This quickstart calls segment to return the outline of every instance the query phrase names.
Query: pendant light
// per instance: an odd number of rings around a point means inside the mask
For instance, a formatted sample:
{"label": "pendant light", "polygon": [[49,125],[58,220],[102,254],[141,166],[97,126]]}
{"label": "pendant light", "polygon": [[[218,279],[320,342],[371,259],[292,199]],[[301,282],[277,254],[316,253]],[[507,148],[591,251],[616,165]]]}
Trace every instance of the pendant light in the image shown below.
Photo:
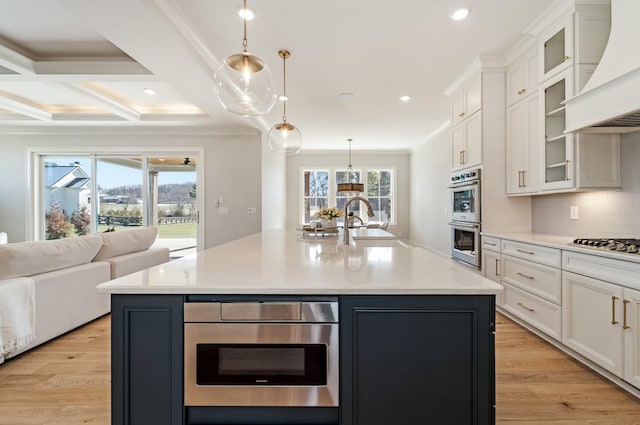
{"label": "pendant light", "polygon": [[349,143],[349,163],[347,169],[344,174],[344,178],[345,182],[337,184],[337,190],[338,194],[350,194],[355,196],[364,191],[364,185],[361,183],[355,182],[355,174],[351,162],[351,145],[352,139],[347,139]]}
{"label": "pendant light", "polygon": [[290,155],[295,154],[300,150],[302,142],[302,138],[300,130],[292,124],[287,122],[286,113],[286,103],[288,99],[286,92],[286,59],[290,57],[290,51],[282,49],[278,53],[279,57],[283,59],[283,96],[280,98],[283,102],[283,111],[282,122],[274,125],[268,132],[268,145],[271,150],[276,153]]}
{"label": "pendant light", "polygon": [[[267,114],[272,108],[276,99],[275,85],[270,71],[261,59],[247,51],[246,18],[243,18],[244,32],[242,53],[232,54],[219,63],[214,75],[215,90],[219,100],[227,111],[246,116],[257,116]],[[243,0],[243,6],[246,11],[246,0]]]}

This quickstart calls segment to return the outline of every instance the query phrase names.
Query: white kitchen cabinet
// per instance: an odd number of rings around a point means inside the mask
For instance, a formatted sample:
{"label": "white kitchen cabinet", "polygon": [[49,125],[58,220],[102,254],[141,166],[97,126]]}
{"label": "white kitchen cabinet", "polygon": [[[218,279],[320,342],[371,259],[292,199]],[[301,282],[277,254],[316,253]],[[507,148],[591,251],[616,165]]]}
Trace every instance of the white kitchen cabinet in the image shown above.
{"label": "white kitchen cabinet", "polygon": [[482,106],[482,78],[480,72],[464,83],[458,91],[453,94],[451,101],[451,122],[453,126],[472,116],[476,112],[480,110]]}
{"label": "white kitchen cabinet", "polygon": [[540,59],[539,72],[541,82],[570,67],[574,62],[574,29],[573,14],[567,16],[562,20],[554,25],[546,29],[539,37],[539,55]]}
{"label": "white kitchen cabinet", "polygon": [[506,78],[506,85],[507,107],[521,100],[530,95],[537,93],[538,83],[538,53],[535,45],[507,67]]}
{"label": "white kitchen cabinet", "polygon": [[571,71],[566,71],[555,76],[540,87],[541,100],[539,108],[543,117],[542,126],[544,136],[539,154],[542,165],[542,176],[540,190],[545,191],[555,191],[600,188],[619,188],[621,184],[620,169],[620,135],[606,134],[565,134],[566,122],[564,100],[573,95],[573,75]]}
{"label": "white kitchen cabinet", "polygon": [[548,190],[568,189],[575,187],[574,166],[574,155],[573,134],[565,134],[566,122],[564,101],[573,95],[573,72],[564,72],[555,76],[540,87],[540,105],[544,138],[541,156],[543,166],[542,183],[541,189]]}
{"label": "white kitchen cabinet", "polygon": [[557,249],[518,241],[502,240],[501,246],[502,260],[502,274],[501,281],[505,288],[503,308],[512,314],[523,320],[554,338],[560,341],[562,332],[561,323],[562,302],[561,293],[561,251]]}
{"label": "white kitchen cabinet", "polygon": [[507,195],[534,193],[538,191],[538,160],[540,120],[540,112],[537,92],[514,104],[507,109],[506,120],[506,127],[507,131],[506,138],[506,150],[507,160],[506,165]]}
{"label": "white kitchen cabinet", "polygon": [[[481,247],[482,257],[482,270],[483,276],[497,283],[501,282],[501,244],[500,239],[486,236],[482,236],[482,243]],[[496,304],[500,306],[503,304],[503,296],[496,296]]]}
{"label": "white kitchen cabinet", "polygon": [[452,170],[457,170],[482,164],[482,111],[478,111],[473,115],[466,119],[451,130],[451,166]]}
{"label": "white kitchen cabinet", "polygon": [[483,272],[483,276],[499,284],[501,280],[501,256],[499,253],[488,251],[483,251],[482,256]]}
{"label": "white kitchen cabinet", "polygon": [[624,379],[635,387],[640,388],[640,291],[627,288],[623,289],[623,318],[624,348]]}
{"label": "white kitchen cabinet", "polygon": [[511,285],[503,281],[504,292],[503,296],[504,302],[501,307],[506,311],[555,339],[561,341],[561,331],[562,307],[558,305],[545,300],[517,287]]}
{"label": "white kitchen cabinet", "polygon": [[617,285],[589,277],[563,271],[562,295],[563,299],[562,342],[568,347],[609,371],[619,376],[623,374],[623,345],[622,306],[623,288]]}

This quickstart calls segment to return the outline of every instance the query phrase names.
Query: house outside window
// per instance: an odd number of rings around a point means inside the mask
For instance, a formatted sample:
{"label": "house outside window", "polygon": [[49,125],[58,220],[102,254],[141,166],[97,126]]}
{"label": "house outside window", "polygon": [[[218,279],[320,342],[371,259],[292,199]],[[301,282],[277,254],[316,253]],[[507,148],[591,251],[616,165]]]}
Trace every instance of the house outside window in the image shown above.
{"label": "house outside window", "polygon": [[[381,222],[387,222],[391,224],[396,224],[395,185],[396,168],[379,168],[374,168],[353,170],[357,180],[365,185],[365,191],[360,195],[368,198],[376,215],[372,218],[368,217],[360,202],[351,203],[349,210],[362,219],[364,223]],[[338,183],[346,182],[345,169],[328,167],[320,169],[313,169],[305,168],[301,169],[302,191],[300,195],[301,203],[301,212],[300,219],[302,223],[308,223],[313,220],[315,211],[324,206],[336,206],[340,209],[344,209],[345,203],[352,195],[338,194],[336,189]],[[343,224],[344,218],[338,218],[338,224]],[[361,176],[367,176],[366,181],[362,180]]]}

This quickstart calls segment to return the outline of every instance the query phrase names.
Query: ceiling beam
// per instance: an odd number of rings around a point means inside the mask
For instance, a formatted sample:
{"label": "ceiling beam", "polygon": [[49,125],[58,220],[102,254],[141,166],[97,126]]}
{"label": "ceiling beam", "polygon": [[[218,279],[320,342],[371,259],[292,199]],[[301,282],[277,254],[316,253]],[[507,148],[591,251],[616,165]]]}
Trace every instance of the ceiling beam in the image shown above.
{"label": "ceiling beam", "polygon": [[23,115],[43,121],[51,121],[53,118],[53,114],[36,105],[10,93],[0,91],[0,107],[15,113]]}
{"label": "ceiling beam", "polygon": [[104,109],[116,115],[129,121],[140,121],[142,114],[130,107],[120,100],[108,95],[108,94],[98,91],[91,87],[83,84],[67,83],[60,83],[55,86],[67,90],[91,99]]}

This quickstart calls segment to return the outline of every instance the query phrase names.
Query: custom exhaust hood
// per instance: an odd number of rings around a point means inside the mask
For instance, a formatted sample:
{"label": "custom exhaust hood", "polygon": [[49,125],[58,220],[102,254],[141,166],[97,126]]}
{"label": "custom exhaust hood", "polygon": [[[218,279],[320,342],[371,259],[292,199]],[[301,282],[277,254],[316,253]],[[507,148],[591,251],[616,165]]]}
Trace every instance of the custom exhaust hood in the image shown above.
{"label": "custom exhaust hood", "polygon": [[580,93],[566,101],[566,132],[597,133],[627,133],[640,130],[640,50],[637,44],[640,39],[640,0],[611,0],[611,32],[603,55],[593,74]]}

